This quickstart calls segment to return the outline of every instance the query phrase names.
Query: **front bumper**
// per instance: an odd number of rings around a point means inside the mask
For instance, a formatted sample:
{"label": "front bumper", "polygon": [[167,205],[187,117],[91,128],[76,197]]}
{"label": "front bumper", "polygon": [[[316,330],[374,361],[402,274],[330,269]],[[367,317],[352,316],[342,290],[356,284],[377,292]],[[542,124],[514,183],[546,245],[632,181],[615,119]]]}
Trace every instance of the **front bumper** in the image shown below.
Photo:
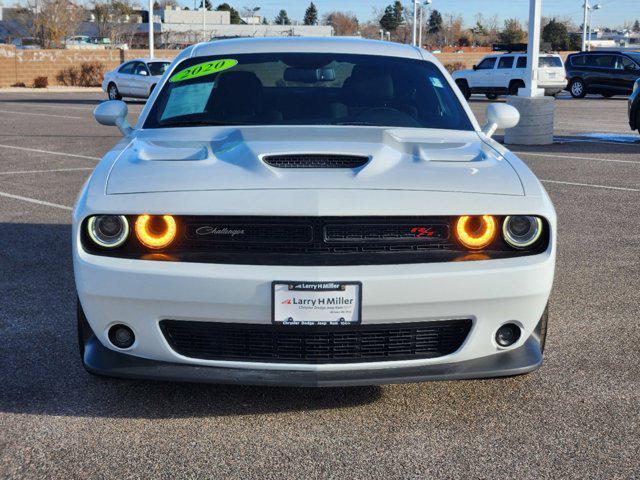
{"label": "front bumper", "polygon": [[380,369],[349,371],[303,371],[218,367],[163,362],[141,358],[111,350],[102,345],[93,332],[81,312],[80,317],[82,335],[80,339],[84,366],[89,372],[99,375],[124,378],[208,383],[275,386],[318,387],[356,386],[429,381],[486,378],[510,376],[528,373],[538,369],[542,363],[541,332],[543,319],[539,322],[533,334],[518,348],[477,359],[454,363],[417,366],[403,366]]}
{"label": "front bumper", "polygon": [[[75,247],[74,266],[78,294],[91,334],[84,341],[86,368],[105,375],[176,380],[283,385],[326,385],[369,384],[442,379],[489,377],[524,373],[538,368],[541,362],[541,350],[535,330],[546,307],[554,276],[555,249],[553,241],[547,252],[539,255],[509,259],[406,265],[309,267],[203,264],[121,259],[93,256]],[[273,363],[200,359],[183,356],[173,350],[158,325],[163,319],[258,324],[271,324],[271,282],[275,279],[294,281],[361,281],[363,295],[362,324],[396,324],[467,318],[473,322],[469,335],[456,352],[436,358],[338,364]],[[122,351],[110,344],[107,331],[115,323],[125,323],[135,332],[136,340],[132,348]],[[496,330],[505,323],[517,323],[523,331],[520,340],[508,349],[501,348],[494,341]]]}

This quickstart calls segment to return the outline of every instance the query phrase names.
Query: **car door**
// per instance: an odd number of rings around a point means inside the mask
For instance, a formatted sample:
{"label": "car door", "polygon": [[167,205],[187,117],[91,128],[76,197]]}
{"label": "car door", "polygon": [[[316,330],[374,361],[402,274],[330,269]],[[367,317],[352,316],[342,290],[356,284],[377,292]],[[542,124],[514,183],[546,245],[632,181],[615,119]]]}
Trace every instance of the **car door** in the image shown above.
{"label": "car door", "polygon": [[150,88],[149,79],[150,78],[149,71],[145,63],[140,61],[137,61],[134,66],[133,71],[132,81],[133,85],[133,94],[137,97],[146,97]]}
{"label": "car door", "polygon": [[480,62],[476,67],[473,75],[470,75],[469,80],[469,86],[475,91],[482,93],[493,90],[493,77],[497,61],[497,57],[487,57]]}
{"label": "car door", "polygon": [[612,54],[595,54],[587,56],[587,66],[590,71],[590,84],[592,88],[598,92],[607,92],[616,91],[617,89],[616,79],[617,75],[615,68],[616,56]]}
{"label": "car door", "polygon": [[513,77],[515,58],[513,55],[504,55],[499,58],[496,70],[495,70],[492,81],[492,87],[497,91],[502,93],[507,92],[510,83]]}
{"label": "car door", "polygon": [[134,63],[136,62],[127,62],[120,67],[117,71],[115,78],[115,82],[118,89],[121,95],[126,96],[133,95],[132,90],[132,82]]}
{"label": "car door", "polygon": [[631,59],[623,55],[617,55],[614,67],[615,67],[615,79],[616,87],[621,94],[631,94],[636,80],[640,74],[640,67]]}

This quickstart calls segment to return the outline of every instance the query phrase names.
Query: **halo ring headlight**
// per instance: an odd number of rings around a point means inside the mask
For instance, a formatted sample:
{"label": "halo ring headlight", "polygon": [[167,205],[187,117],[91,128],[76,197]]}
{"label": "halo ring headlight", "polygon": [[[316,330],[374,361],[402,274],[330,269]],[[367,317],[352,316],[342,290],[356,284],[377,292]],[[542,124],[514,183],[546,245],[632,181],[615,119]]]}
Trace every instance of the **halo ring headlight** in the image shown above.
{"label": "halo ring headlight", "polygon": [[497,223],[494,217],[490,215],[483,215],[478,217],[470,216],[462,216],[457,219],[455,227],[456,235],[463,246],[472,250],[479,250],[487,247],[494,241],[497,230]]}
{"label": "halo ring headlight", "polygon": [[145,214],[140,216],[136,219],[135,226],[135,230],[138,240],[145,246],[151,249],[161,249],[166,247],[172,243],[176,236],[177,232],[177,223],[173,216],[169,215],[155,216]]}
{"label": "halo ring headlight", "polygon": [[129,223],[126,217],[122,215],[97,215],[89,218],[86,227],[87,234],[94,244],[102,248],[111,249],[121,246],[128,238],[130,231]]}
{"label": "halo ring headlight", "polygon": [[538,241],[543,231],[543,225],[542,221],[539,217],[531,216],[507,216],[504,220],[502,230],[503,236],[507,244],[517,249],[523,249],[532,245]]}

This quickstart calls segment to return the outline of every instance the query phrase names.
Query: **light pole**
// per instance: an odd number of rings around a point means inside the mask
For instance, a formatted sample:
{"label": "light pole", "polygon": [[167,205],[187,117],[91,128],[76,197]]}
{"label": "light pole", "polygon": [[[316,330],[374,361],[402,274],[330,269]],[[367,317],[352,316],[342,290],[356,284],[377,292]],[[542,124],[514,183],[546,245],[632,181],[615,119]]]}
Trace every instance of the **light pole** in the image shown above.
{"label": "light pole", "polygon": [[379,30],[380,36],[380,40],[383,41],[384,39],[384,30],[382,29]]}
{"label": "light pole", "polygon": [[[424,9],[422,5],[420,9],[419,31],[419,39],[418,46],[422,48],[422,39],[423,27]],[[432,2],[432,0],[424,0],[424,4],[425,6],[429,6]]]}
{"label": "light pole", "polygon": [[544,90],[538,89],[538,80],[537,76],[539,65],[540,37],[541,29],[541,0],[530,0],[529,31],[527,62],[527,71],[525,75],[525,88],[520,89],[518,95],[531,98],[544,95]]}
{"label": "light pole", "polygon": [[417,15],[418,11],[417,11],[419,3],[419,0],[413,0],[413,26],[412,45],[416,47],[417,35]]}
{"label": "light pole", "polygon": [[585,0],[584,6],[583,23],[583,31],[582,46],[581,50],[586,52],[587,46],[587,31],[588,15],[589,5],[587,0]]}
{"label": "light pole", "polygon": [[602,8],[602,4],[597,4],[592,7],[589,7],[588,23],[587,40],[587,50],[590,51],[591,49],[591,45],[592,27],[591,29],[593,11],[598,10]]}
{"label": "light pole", "polygon": [[202,41],[206,41],[206,4],[205,0],[202,0],[202,9],[203,13],[202,20]]}
{"label": "light pole", "polygon": [[152,58],[154,57],[154,35],[153,8],[153,4],[154,0],[149,0],[149,20],[148,31],[149,53],[149,57]]}

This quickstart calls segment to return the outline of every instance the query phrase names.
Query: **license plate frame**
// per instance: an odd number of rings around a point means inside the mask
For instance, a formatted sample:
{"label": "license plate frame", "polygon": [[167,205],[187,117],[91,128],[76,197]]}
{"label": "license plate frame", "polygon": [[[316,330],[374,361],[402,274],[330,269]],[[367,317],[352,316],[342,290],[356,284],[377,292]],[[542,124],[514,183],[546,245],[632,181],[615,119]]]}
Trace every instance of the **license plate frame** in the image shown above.
{"label": "license plate frame", "polygon": [[[294,281],[273,281],[271,285],[271,321],[273,325],[290,326],[349,326],[360,325],[362,320],[362,282],[356,281],[318,282]],[[279,308],[295,308],[292,303],[283,304],[281,299],[284,293],[291,295],[291,300],[303,296],[307,299],[320,299],[325,292],[325,303],[329,296],[330,292],[334,292],[334,298],[338,301],[340,297],[346,300],[353,299],[353,309],[349,309],[350,303],[340,303],[324,304],[322,308],[316,304],[298,304],[298,311],[302,313],[305,309],[313,313],[308,317],[294,317],[285,315],[276,308],[282,305],[292,305],[291,307],[285,306]],[[327,310],[335,317],[324,319],[318,319],[322,309]],[[346,292],[336,298],[335,293]],[[346,315],[339,317],[341,311]]]}

